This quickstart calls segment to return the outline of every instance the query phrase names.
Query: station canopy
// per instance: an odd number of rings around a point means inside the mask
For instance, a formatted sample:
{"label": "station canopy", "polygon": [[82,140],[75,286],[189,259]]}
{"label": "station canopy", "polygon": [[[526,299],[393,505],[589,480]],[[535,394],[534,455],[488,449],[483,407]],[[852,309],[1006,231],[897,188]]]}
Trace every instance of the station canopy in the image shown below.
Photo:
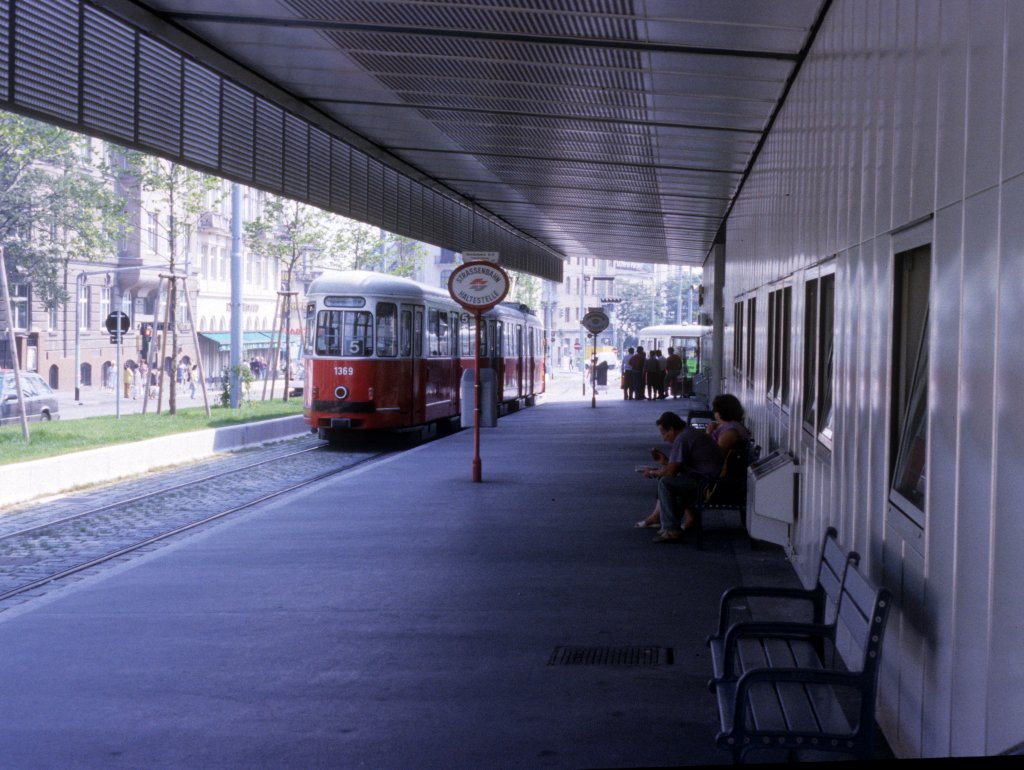
{"label": "station canopy", "polygon": [[459,251],[499,251],[505,265],[559,281],[563,259],[573,257],[701,265],[713,243],[830,3],[826,0],[202,0],[54,0],[29,3],[7,0],[0,25],[10,71],[0,81],[0,105],[188,163],[236,181],[312,203],[407,236]]}

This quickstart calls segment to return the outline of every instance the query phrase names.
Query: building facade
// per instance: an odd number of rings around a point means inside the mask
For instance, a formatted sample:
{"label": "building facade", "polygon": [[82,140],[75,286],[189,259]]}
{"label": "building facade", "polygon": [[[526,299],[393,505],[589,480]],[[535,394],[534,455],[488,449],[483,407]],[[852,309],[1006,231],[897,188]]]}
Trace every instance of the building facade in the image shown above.
{"label": "building facade", "polygon": [[836,526],[843,544],[860,552],[864,570],[894,592],[895,604],[886,633],[878,719],[890,744],[900,757],[981,756],[1006,752],[1024,741],[1024,652],[1015,623],[1024,610],[1020,501],[1024,496],[1024,419],[1015,407],[1024,374],[1024,302],[1024,131],[1024,5],[1010,0],[975,2],[870,2],[838,0],[832,6],[728,220],[724,241],[705,267],[721,300],[705,310],[723,319],[724,386],[743,400],[759,444],[791,453],[799,461],[799,503],[787,548],[808,584],[825,527]]}

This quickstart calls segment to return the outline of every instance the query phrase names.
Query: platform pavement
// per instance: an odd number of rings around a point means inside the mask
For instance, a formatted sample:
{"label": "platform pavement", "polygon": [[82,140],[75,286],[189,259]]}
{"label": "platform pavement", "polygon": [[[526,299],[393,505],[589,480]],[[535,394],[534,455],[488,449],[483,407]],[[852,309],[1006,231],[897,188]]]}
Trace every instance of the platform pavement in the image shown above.
{"label": "platform pavement", "polygon": [[[6,767],[250,768],[254,767],[501,768],[645,767],[726,763],[730,757],[715,748],[716,700],[705,687],[711,666],[703,638],[714,628],[718,595],[731,585],[754,582],[798,584],[780,548],[754,550],[736,529],[710,531],[704,553],[687,544],[655,545],[650,531],[631,527],[653,504],[653,484],[633,472],[657,437],[654,422],[660,412],[683,402],[625,402],[618,398],[557,398],[555,388],[545,404],[504,417],[496,428],[482,431],[482,483],[471,482],[472,431],[461,432],[225,520],[193,536],[0,614],[0,681],[0,752]],[[672,648],[672,666],[547,665],[559,646]]]}

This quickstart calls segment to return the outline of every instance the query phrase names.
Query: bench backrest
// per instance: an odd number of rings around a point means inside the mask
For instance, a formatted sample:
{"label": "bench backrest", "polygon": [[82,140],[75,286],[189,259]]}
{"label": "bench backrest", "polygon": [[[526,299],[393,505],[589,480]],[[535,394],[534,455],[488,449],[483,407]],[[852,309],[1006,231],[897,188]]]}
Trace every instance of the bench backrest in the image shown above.
{"label": "bench backrest", "polygon": [[835,624],[846,575],[851,567],[856,568],[860,559],[859,554],[852,552],[846,553],[840,547],[837,540],[838,534],[836,528],[828,527],[823,541],[816,586],[824,593],[816,612],[815,622],[831,625]]}
{"label": "bench backrest", "polygon": [[877,679],[878,667],[886,622],[891,603],[891,594],[887,589],[875,587],[861,572],[857,567],[848,569],[844,582],[839,606],[836,633],[836,647],[840,652],[847,667],[852,672],[861,673],[866,680],[863,686],[871,689],[872,696]]}

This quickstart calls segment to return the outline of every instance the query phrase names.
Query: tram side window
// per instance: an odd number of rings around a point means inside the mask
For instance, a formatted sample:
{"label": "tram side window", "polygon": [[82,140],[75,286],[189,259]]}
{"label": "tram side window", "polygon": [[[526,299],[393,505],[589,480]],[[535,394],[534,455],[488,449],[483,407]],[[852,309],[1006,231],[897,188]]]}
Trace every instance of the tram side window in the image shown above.
{"label": "tram side window", "polygon": [[396,357],[398,350],[398,320],[397,307],[392,303],[377,303],[376,314],[376,352],[379,357]]}
{"label": "tram side window", "polygon": [[430,356],[447,356],[449,352],[449,333],[448,312],[429,308],[428,315],[428,348]]}
{"label": "tram side window", "polygon": [[412,310],[402,309],[400,319],[400,343],[399,352],[402,357],[407,357],[411,356],[412,350]]}
{"label": "tram side window", "polygon": [[928,319],[931,251],[929,246],[922,246],[896,255],[896,284],[894,288],[894,309],[891,430],[892,460],[890,490],[890,500],[905,514],[922,525],[925,504],[927,441],[926,420],[928,405],[927,387],[928,383]]}
{"label": "tram side window", "polygon": [[444,311],[438,311],[438,355],[445,356],[449,355],[449,330],[448,313]]}
{"label": "tram side window", "polygon": [[450,350],[449,353],[457,358],[460,354],[460,346],[462,337],[460,323],[460,314],[453,312],[449,314],[450,331],[449,329]]}
{"label": "tram side window", "polygon": [[314,351],[314,343],[316,336],[316,327],[315,320],[316,306],[314,302],[307,303],[305,325],[306,337],[304,346],[306,355],[312,355]]}
{"label": "tram side window", "polygon": [[461,319],[460,348],[460,354],[464,357],[468,357],[472,355],[472,350],[475,331],[471,317],[467,314],[462,314]]}
{"label": "tram side window", "polygon": [[316,354],[321,355],[351,357],[371,356],[373,351],[372,316],[370,312],[362,311],[322,310],[319,315],[316,330]]}

